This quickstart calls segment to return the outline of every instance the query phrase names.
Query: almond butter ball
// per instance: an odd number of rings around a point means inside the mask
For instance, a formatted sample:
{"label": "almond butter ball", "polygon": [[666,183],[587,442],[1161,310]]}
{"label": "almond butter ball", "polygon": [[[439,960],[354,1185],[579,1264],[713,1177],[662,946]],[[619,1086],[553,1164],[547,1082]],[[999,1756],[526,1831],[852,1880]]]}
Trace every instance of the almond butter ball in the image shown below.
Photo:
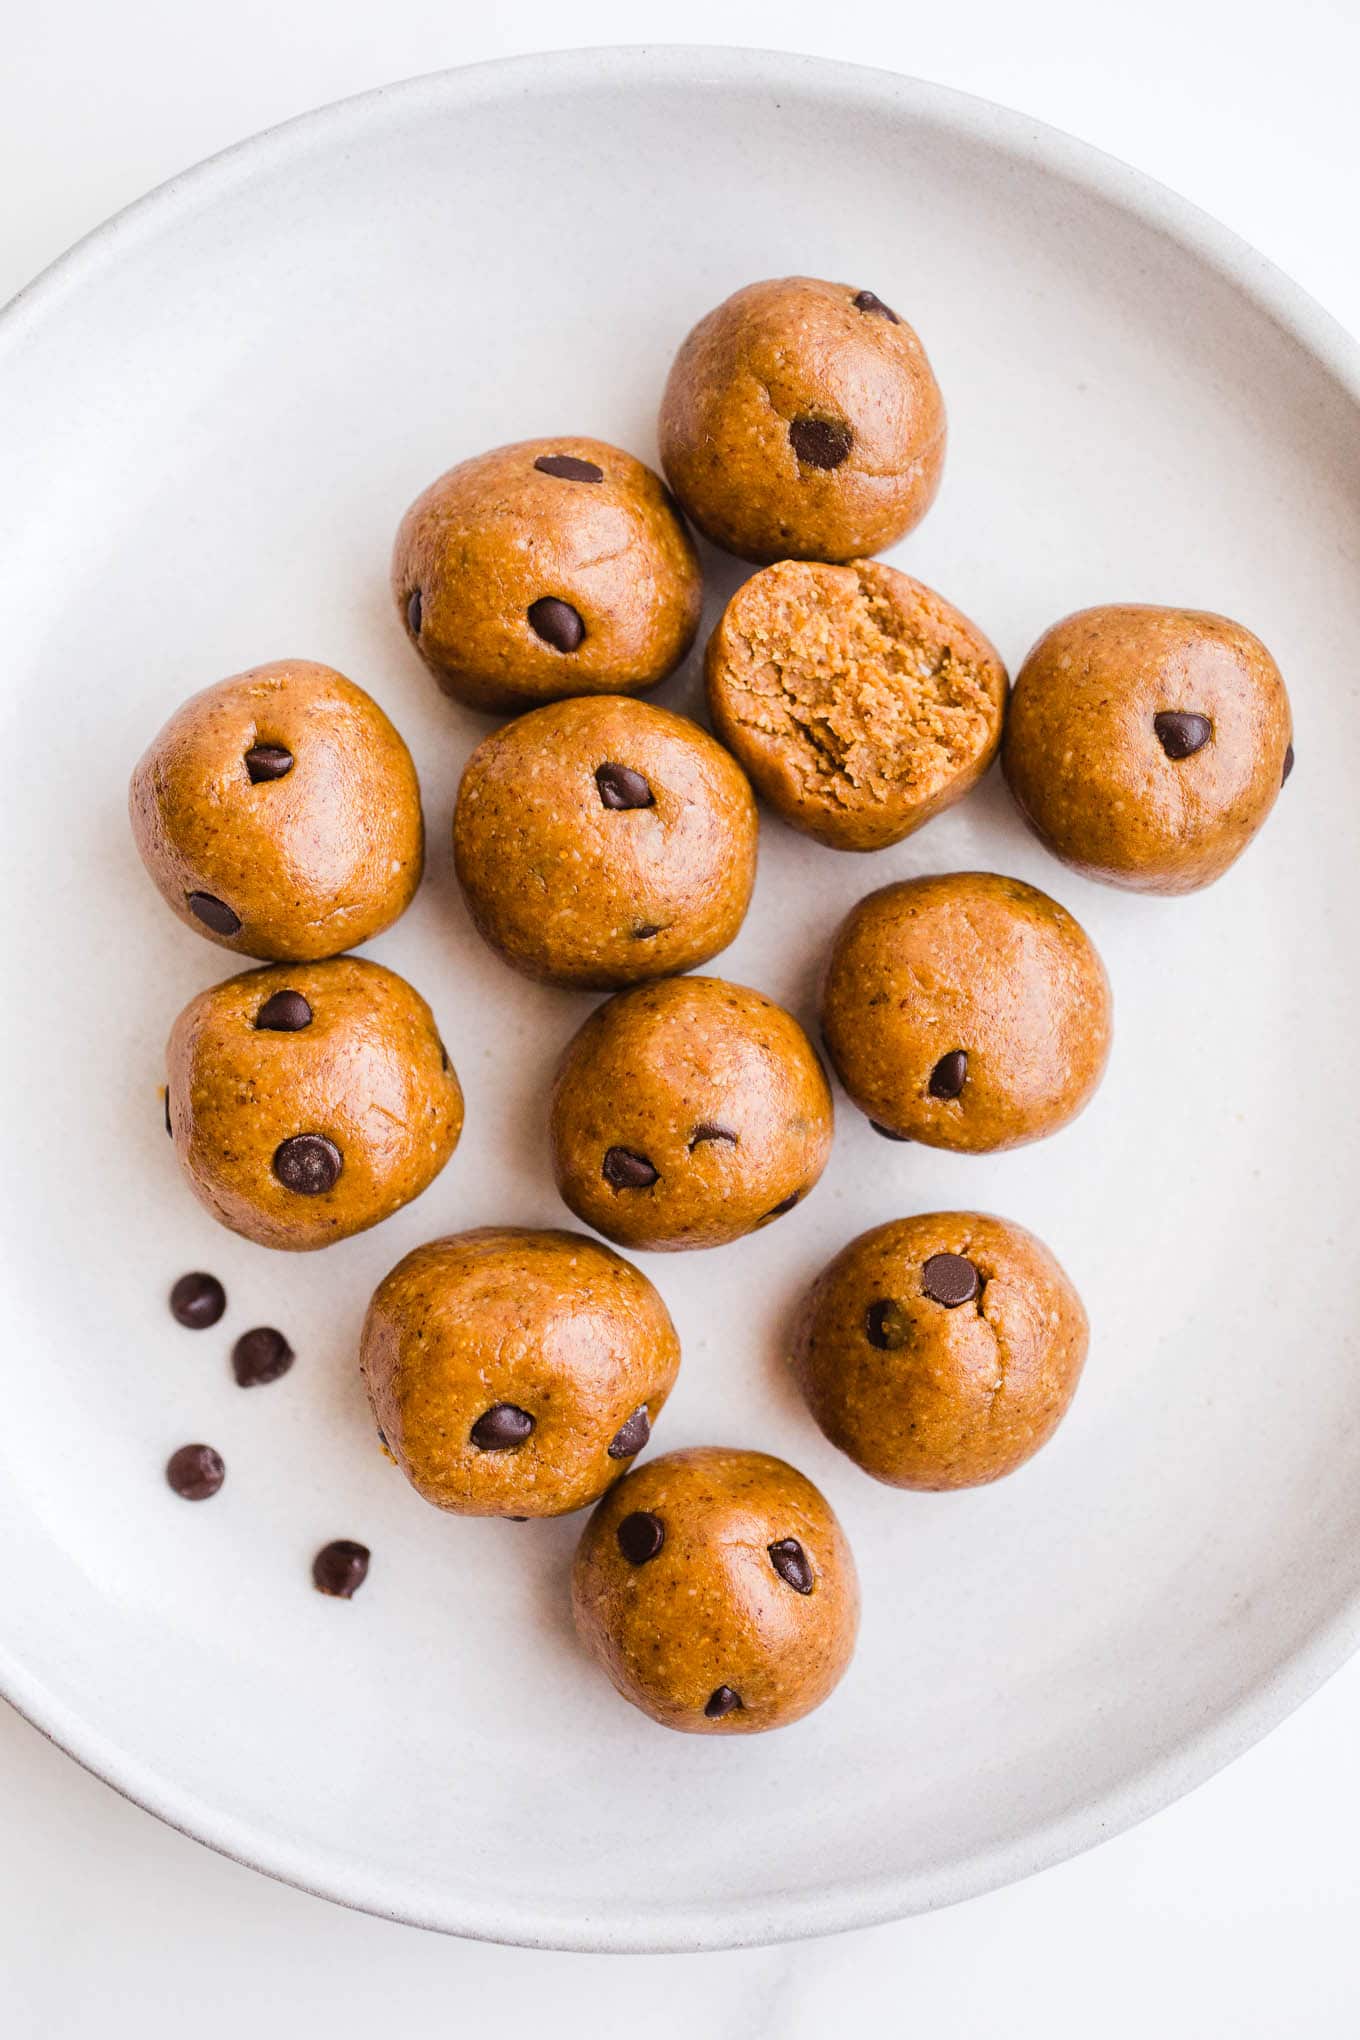
{"label": "almond butter ball", "polygon": [[622,1696],[660,1725],[692,1734],[747,1735],[781,1727],[809,1713],[829,1696],[849,1666],[858,1630],[859,1596],[855,1564],[846,1537],[824,1496],[793,1467],[764,1453],[700,1447],[651,1460],[613,1487],[590,1519],[577,1552],[571,1586],[577,1632]]}
{"label": "almond butter ball", "polygon": [[407,511],[397,534],[391,570],[392,590],[408,637],[446,694],[478,710],[510,714],[570,695],[635,693],[659,683],[681,663],[697,632],[703,595],[699,564],[684,524],[660,479],[635,457],[602,441],[570,435],[506,445],[463,462],[438,478]]}
{"label": "almond butter ball", "polygon": [[824,1435],[873,1477],[896,1487],[950,1490],[983,1484],[1016,1470],[1051,1437],[1071,1401],[1088,1349],[1088,1324],[1080,1299],[1058,1263],[1042,1242],[1014,1223],[979,1213],[946,1211],[893,1221],[866,1232],[846,1246],[818,1277],[800,1312],[793,1347],[793,1372]]}
{"label": "almond butter ball", "polygon": [[283,660],[236,675],[189,698],[160,731],[132,774],[129,801],[132,829],[142,860],[163,898],[186,925],[229,950],[267,959],[307,961],[333,956],[378,934],[402,914],[416,892],[423,870],[423,826],[418,781],[408,749],[384,713],[362,689],[326,665]]}
{"label": "almond butter ball", "polygon": [[426,1190],[456,1148],[463,1122],[462,1093],[427,1003],[397,974],[372,962],[344,957],[310,964],[275,966],[236,976],[194,997],[175,1020],[167,1050],[167,1118],[178,1158],[195,1195],[224,1226],[264,1246],[293,1251],[319,1249],[379,1223]]}
{"label": "almond butter ball", "polygon": [[848,914],[833,943],[823,996],[823,1034],[830,1058],[847,1092],[881,1133],[965,1152],[990,1152],[1038,1140],[1070,1122],[1088,1102],[1103,1075],[1111,1038],[1111,998],[1103,964],[1085,932],[1064,908],[1034,887],[993,873],[956,873],[895,883],[869,895]]}
{"label": "almond butter ball", "polygon": [[910,325],[869,289],[797,276],[755,283],[739,290],[701,320],[683,342],[669,375],[658,424],[664,472],[687,514],[715,545],[760,563],[789,558],[844,561],[881,551],[915,527],[938,491],[947,431],[943,399],[920,341]]}
{"label": "almond butter ball", "polygon": [[635,1267],[597,1242],[567,1231],[484,1228],[433,1241],[407,1255],[378,1286],[361,1335],[361,1364],[374,1415],[391,1456],[424,1499],[455,1514],[525,1518],[566,1514],[596,1501],[644,1448],[675,1380],[681,1354],[672,1321],[656,1289]]}
{"label": "almond butter ball", "polygon": [[469,909],[481,935],[513,968],[555,985],[610,988],[690,969],[728,945],[742,926],[756,869],[757,817],[752,793],[739,765],[693,721],[627,697],[602,695],[552,703],[496,730],[473,752],[460,787],[454,819],[455,865]]}
{"label": "almond butter ball", "polygon": [[708,702],[716,733],[748,771],[760,795],[792,826],[835,849],[871,851],[896,843],[963,796],[985,774],[1000,741],[1008,678],[996,650],[959,610],[921,583],[877,561],[857,560],[843,566],[788,560],[763,569],[737,588],[709,642],[706,659]]}

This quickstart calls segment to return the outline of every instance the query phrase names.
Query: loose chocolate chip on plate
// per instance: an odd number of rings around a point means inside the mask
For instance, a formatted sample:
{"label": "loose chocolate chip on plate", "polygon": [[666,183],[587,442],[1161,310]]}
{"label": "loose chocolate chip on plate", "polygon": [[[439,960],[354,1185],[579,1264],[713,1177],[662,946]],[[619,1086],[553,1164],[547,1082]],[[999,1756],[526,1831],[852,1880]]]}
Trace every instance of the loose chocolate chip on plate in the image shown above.
{"label": "loose chocolate chip on plate", "polygon": [[222,1283],[213,1275],[202,1272],[192,1272],[179,1277],[170,1291],[170,1309],[177,1322],[186,1328],[199,1329],[210,1327],[220,1320],[226,1308],[226,1295]]}
{"label": "loose chocolate chip on plate", "polygon": [[696,1126],[688,1143],[689,1152],[693,1152],[696,1147],[708,1143],[738,1144],[738,1137],[735,1133],[719,1124],[711,1122],[704,1122]]}
{"label": "loose chocolate chip on plate", "polygon": [[277,1179],[288,1189],[302,1195],[318,1195],[333,1188],[341,1173],[343,1162],[339,1148],[326,1136],[315,1133],[304,1133],[292,1137],[279,1144],[273,1158],[273,1170]]}
{"label": "loose chocolate chip on plate", "polygon": [[634,1511],[622,1519],[617,1527],[616,1536],[620,1551],[631,1565],[640,1566],[655,1558],[665,1543],[665,1527],[660,1518],[648,1511]]}
{"label": "loose chocolate chip on plate", "polygon": [[871,1119],[869,1123],[873,1131],[882,1137],[895,1142],[906,1143],[910,1142],[911,1136],[897,1131]]}
{"label": "loose chocolate chip on plate", "polygon": [[1293,771],[1295,762],[1295,753],[1292,741],[1287,746],[1284,758],[1281,782],[1281,787],[1285,784]]}
{"label": "loose chocolate chip on plate", "polygon": [[636,1456],[650,1440],[650,1426],[647,1406],[644,1404],[634,1411],[617,1432],[607,1448],[607,1455],[614,1459],[624,1459]]}
{"label": "loose chocolate chip on plate", "polygon": [[483,1451],[502,1451],[516,1448],[526,1441],[535,1428],[535,1418],[523,1409],[508,1403],[499,1403],[491,1406],[473,1423],[469,1436],[474,1446]]}
{"label": "loose chocolate chip on plate", "polygon": [[602,805],[609,810],[639,809],[654,805],[654,797],[648,781],[640,772],[619,763],[607,762],[598,767],[594,775]]}
{"label": "loose chocolate chip on plate", "polygon": [[246,751],[244,761],[252,784],[281,779],[291,771],[294,763],[294,756],[286,747],[272,744],[259,744]]}
{"label": "loose chocolate chip on plate", "polygon": [[709,1697],[704,1708],[705,1715],[710,1718],[720,1718],[734,1711],[742,1709],[743,1703],[740,1697],[730,1686],[720,1684]]}
{"label": "loose chocolate chip on plate", "polygon": [[938,1253],[925,1262],[922,1273],[923,1294],[947,1308],[955,1308],[975,1298],[981,1287],[978,1271],[974,1264],[965,1257],[950,1253]]}
{"label": "loose chocolate chip on plate", "polygon": [[790,1212],[799,1203],[801,1192],[796,1190],[778,1203],[765,1214],[762,1223],[775,1219]]}
{"label": "loose chocolate chip on plate", "polygon": [[243,1388],[270,1383],[280,1378],[291,1368],[296,1355],[285,1337],[274,1327],[260,1326],[247,1331],[234,1344],[231,1359],[235,1381]]}
{"label": "loose chocolate chip on plate", "polygon": [[899,316],[872,291],[866,289],[858,292],[853,301],[855,307],[863,312],[879,316],[894,324],[900,324]]}
{"label": "loose chocolate chip on plate", "polygon": [[869,1305],[865,1314],[865,1331],[870,1344],[879,1350],[892,1351],[900,1350],[908,1343],[911,1335],[910,1320],[898,1302],[888,1298],[879,1298]]}
{"label": "loose chocolate chip on plate", "polygon": [[604,478],[602,469],[592,462],[569,454],[555,454],[538,457],[533,464],[535,469],[556,478],[587,483],[601,483]]}
{"label": "loose chocolate chip on plate", "polygon": [[1153,719],[1154,730],[1167,757],[1174,761],[1180,761],[1198,752],[1209,740],[1212,734],[1212,725],[1207,718],[1197,713],[1176,711],[1164,711],[1156,714]]}
{"label": "loose chocolate chip on plate", "polygon": [[240,918],[228,905],[216,897],[204,892],[194,891],[186,895],[186,902],[192,914],[205,926],[217,935],[231,936],[239,933],[242,925]]}
{"label": "loose chocolate chip on plate", "polygon": [[767,1548],[772,1565],[781,1578],[800,1595],[808,1595],[813,1591],[814,1575],[804,1549],[796,1539],[787,1538],[770,1544]]}
{"label": "loose chocolate chip on plate", "polygon": [[272,1031],[300,1031],[311,1024],[313,1014],[309,1002],[301,993],[291,989],[283,989],[273,994],[259,1009],[254,1023],[257,1030]]}
{"label": "loose chocolate chip on plate", "polygon": [[961,1093],[966,1079],[968,1058],[964,1050],[954,1050],[941,1057],[934,1066],[929,1079],[928,1088],[930,1095],[937,1099],[945,1101],[956,1099]]}
{"label": "loose chocolate chip on plate", "polygon": [[209,1498],[218,1492],[225,1478],[225,1465],[219,1453],[211,1446],[201,1443],[192,1443],[181,1447],[171,1457],[166,1466],[166,1478],[173,1491],[183,1498],[195,1501]]}
{"label": "loose chocolate chip on plate", "polygon": [[646,1156],[622,1146],[612,1146],[605,1152],[602,1167],[603,1178],[616,1190],[650,1187],[659,1179],[659,1172]]}
{"label": "loose chocolate chip on plate", "polygon": [[586,634],[582,618],[571,605],[556,597],[543,597],[529,606],[527,613],[530,626],[538,637],[562,653],[572,653],[580,646]]}
{"label": "loose chocolate chip on plate", "polygon": [[370,1550],[360,1543],[347,1539],[337,1539],[329,1543],[317,1553],[312,1566],[313,1584],[324,1595],[349,1600],[367,1578],[371,1555]]}
{"label": "loose chocolate chip on plate", "polygon": [[791,422],[788,429],[790,443],[800,463],[823,470],[831,470],[842,464],[850,453],[853,437],[850,427],[842,421],[800,416]]}
{"label": "loose chocolate chip on plate", "polygon": [[407,599],[406,610],[407,625],[413,637],[418,637],[421,631],[423,616],[422,592],[418,588],[411,591]]}

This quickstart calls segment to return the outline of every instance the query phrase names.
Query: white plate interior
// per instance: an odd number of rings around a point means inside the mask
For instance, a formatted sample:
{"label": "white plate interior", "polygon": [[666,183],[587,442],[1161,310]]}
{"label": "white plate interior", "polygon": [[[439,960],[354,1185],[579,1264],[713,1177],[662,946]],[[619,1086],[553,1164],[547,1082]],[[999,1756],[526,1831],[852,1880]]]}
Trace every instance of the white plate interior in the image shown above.
{"label": "white plate interior", "polygon": [[[547,60],[414,83],[295,126],[172,188],[76,255],[14,313],[0,343],[0,603],[5,645],[6,1228],[0,1681],[20,1706],[115,1783],[214,1844],[345,1901],[471,1934],[595,1947],[712,1945],[828,1929],[952,1899],[1101,1837],[1223,1762],[1328,1670],[1353,1639],[1360,1574],[1360,1372],[1349,1242],[1360,1157],[1349,1099],[1356,964],[1360,424],[1320,322],[1230,242],[1117,168],[990,109],[905,82],[782,59],[635,52]],[[1104,1089],[1076,1127],[1038,1148],[984,1160],[881,1142],[842,1099],[833,1164],[808,1205],[754,1240],[704,1256],[640,1257],[677,1316],[686,1361],[653,1449],[716,1440],[781,1452],[825,1487],[857,1549],[866,1609],[857,1663],[830,1705],[791,1731],[736,1743],[667,1736],[618,1701],[573,1641],[564,1584],[579,1524],[462,1523],[428,1511],[377,1453],[355,1366],[356,1329],[373,1283],[414,1243],[475,1222],[563,1223],[544,1160],[543,1093],[553,1058],[592,1002],[526,986],[480,947],[453,885],[447,828],[461,763],[488,723],[443,702],[404,644],[385,589],[391,532],[410,497],[452,460],[500,441],[561,430],[598,434],[654,460],[654,410],[673,349],[693,319],[742,281],[796,270],[869,285],[918,324],[948,397],[952,448],[940,503],[893,558],[973,614],[1012,664],[1055,617],[1095,600],[1181,601],[1239,615],[1273,647],[1293,689],[1299,768],[1265,835],[1222,885],[1181,903],[1134,899],[1074,879],[1025,835],[997,779],[907,845],[869,859],[833,855],[767,821],[749,924],[715,968],[783,999],[810,1022],[825,941],[852,901],[895,876],[976,865],[1022,875],[1072,907],[1102,948],[1116,988],[1117,1047]],[[126,772],[150,734],[188,691],[285,654],[329,660],[377,694],[415,750],[430,824],[430,876],[406,921],[370,949],[432,1000],[468,1094],[463,1146],[427,1196],[376,1232],[313,1257],[274,1256],[218,1230],[181,1186],[161,1124],[162,1040],[182,1000],[233,966],[169,917],[140,871],[124,818]],[[988,1492],[910,1497],[875,1486],[823,1442],[784,1377],[784,1333],[802,1284],[855,1231],[896,1214],[963,1203],[1015,1216],[1049,1241],[1089,1301],[1094,1349],[1071,1417],[1033,1466]],[[226,1368],[231,1338],[260,1321],[282,1325],[301,1357],[282,1384],[242,1395]],[[160,1478],[167,1451],[200,1436],[223,1449],[230,1477],[212,1505],[186,1509]],[[310,1554],[336,1534],[373,1546],[371,1582],[351,1606],[310,1591]],[[176,1328],[163,1299],[174,1275],[202,1265],[224,1277],[231,1314],[205,1335]],[[741,572],[709,552],[707,626]],[[697,710],[698,657],[656,698]]]}

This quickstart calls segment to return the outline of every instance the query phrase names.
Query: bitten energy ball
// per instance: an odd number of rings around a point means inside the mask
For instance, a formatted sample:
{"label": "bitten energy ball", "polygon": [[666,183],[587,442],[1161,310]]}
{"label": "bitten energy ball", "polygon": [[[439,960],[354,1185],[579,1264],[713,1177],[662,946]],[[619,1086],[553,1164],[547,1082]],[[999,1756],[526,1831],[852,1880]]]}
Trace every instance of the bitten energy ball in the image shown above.
{"label": "bitten energy ball", "polygon": [[638,692],[663,680],[683,660],[699,625],[702,579],[692,541],[659,478],[633,456],[598,440],[569,436],[507,445],[464,462],[444,474],[409,508],[398,531],[392,565],[392,588],[407,634],[445,693],[477,709],[509,714],[569,695]]}
{"label": "bitten energy ball", "polygon": [[862,559],[842,567],[789,560],[766,568],[737,588],[708,644],[706,662],[708,700],[716,732],[746,768],[763,798],[790,824],[833,848],[868,852],[897,842],[964,795],[987,770],[1000,740],[1008,677],[996,651],[960,611],[922,584],[887,566]]}
{"label": "bitten energy ball", "polygon": [[222,946],[249,956],[301,962],[329,957],[369,939],[398,919],[417,890],[423,867],[423,828],[418,781],[408,749],[381,709],[363,690],[330,668],[304,661],[284,661],[250,670],[198,693],[177,710],[147,750],[132,775],[129,803],[133,833],[143,861],[160,893],[183,922]]}
{"label": "bitten energy ball", "polygon": [[973,1212],[945,1212],[897,1220],[866,1232],[843,1249],[818,1278],[800,1311],[793,1351],[794,1370],[811,1412],[827,1437],[875,1479],[909,1489],[951,1489],[988,1483],[1018,1468],[1052,1435],[1072,1398],[1087,1353],[1088,1327],[1081,1301],[1060,1266],[1042,1243],[1018,1225]]}
{"label": "bitten energy ball", "polygon": [[1103,965],[1077,920],[1047,895],[1015,879],[988,873],[957,873],[896,883],[869,895],[852,910],[835,937],[824,991],[823,1030],[828,1053],[849,1095],[882,1133],[967,1152],[995,1151],[1039,1139],[1068,1123],[1087,1103],[1103,1074],[1111,1038],[1111,999]]}
{"label": "bitten energy ball", "polygon": [[374,963],[345,957],[308,965],[278,966],[237,975],[191,999],[174,1024],[167,1049],[168,1111],[176,1154],[197,1197],[223,1225],[263,1245],[288,1250],[318,1249],[376,1224],[423,1192],[456,1147],[463,1121],[463,1096],[427,1004],[401,977]]}
{"label": "bitten energy ball", "polygon": [[833,1105],[823,1068],[802,1029],[788,1013],[758,992],[717,978],[685,976],[619,993],[591,1015],[568,1046],[559,1068],[550,1109],[554,1173],[563,1199],[578,1217],[620,1244],[655,1251],[727,1244],[791,1210],[816,1183],[831,1153]]}
{"label": "bitten energy ball", "polygon": [[491,733],[475,751],[462,778],[454,820],[455,864],[468,906],[483,938],[514,968],[551,984],[608,988],[682,971],[709,958],[733,940],[745,914],[755,876],[757,821],[752,791],[738,765],[697,723],[626,697],[582,697],[546,706]]}
{"label": "bitten energy ball", "polygon": [[1055,854],[1091,877],[1135,890],[1178,895],[1209,885],[1229,868],[1265,821],[1293,764],[1291,708],[1282,675],[1264,645],[1245,627],[1215,614],[1150,606],[1120,605],[1082,611],[1055,625],[1031,651],[1017,680],[1006,735],[1003,768],[1017,802],[1036,833]]}
{"label": "bitten energy ball", "polygon": [[486,1228],[434,1241],[406,1256],[378,1286],[362,1334],[361,1361],[374,1416],[399,1467],[427,1502],[462,1515],[532,1517],[559,1515],[594,1503],[643,1449],[676,1377],[681,1352],[671,1319],[657,1291],[636,1268],[598,1243],[571,1232]]}
{"label": "bitten energy ball", "polygon": [[881,551],[917,525],[934,499],[943,466],[946,427],[943,400],[921,343],[912,328],[870,290],[801,276],[751,284],[703,318],[681,345],[666,386],[658,425],[665,474],[688,514],[709,538],[729,551],[760,563],[789,558],[842,561]]}
{"label": "bitten energy ball", "polygon": [[580,1541],[573,1573],[573,1605],[578,1631],[621,1695],[661,1725],[695,1734],[751,1734],[794,1722],[825,1700],[850,1664],[858,1628],[859,1586],[849,1545],[828,1503],[806,1478],[781,1460],[755,1452],[708,1448],[677,1452],[646,1463],[617,1485],[595,1511]]}

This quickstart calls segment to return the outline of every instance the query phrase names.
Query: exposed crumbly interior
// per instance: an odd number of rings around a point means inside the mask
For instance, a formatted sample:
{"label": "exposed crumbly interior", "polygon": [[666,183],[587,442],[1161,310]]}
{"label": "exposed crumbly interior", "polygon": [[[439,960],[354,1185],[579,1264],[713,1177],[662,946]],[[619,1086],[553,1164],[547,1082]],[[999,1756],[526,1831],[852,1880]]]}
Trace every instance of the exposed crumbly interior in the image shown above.
{"label": "exposed crumbly interior", "polygon": [[952,606],[905,575],[870,561],[838,567],[787,561],[755,577],[743,587],[725,619],[720,689],[731,723],[778,752],[780,766],[797,778],[804,801],[853,809],[882,800],[927,801],[987,749],[999,721],[999,668],[993,653]]}

